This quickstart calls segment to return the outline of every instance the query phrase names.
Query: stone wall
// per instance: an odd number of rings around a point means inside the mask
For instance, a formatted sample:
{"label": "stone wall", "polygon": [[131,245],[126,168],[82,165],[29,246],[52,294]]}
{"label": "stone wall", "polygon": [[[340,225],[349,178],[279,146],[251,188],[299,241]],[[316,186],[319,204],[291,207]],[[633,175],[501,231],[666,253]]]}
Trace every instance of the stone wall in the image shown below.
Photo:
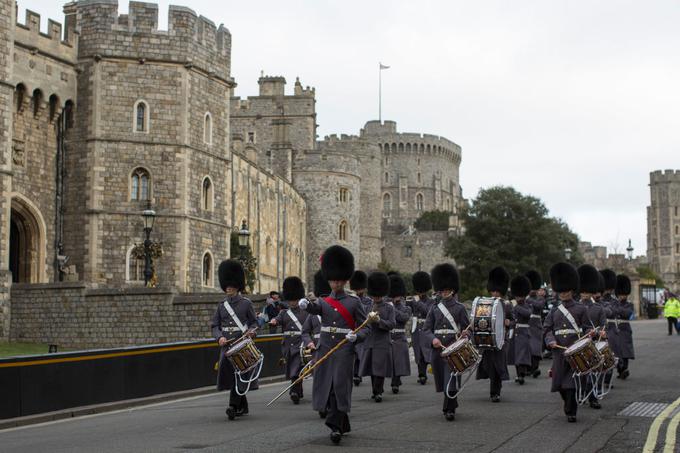
{"label": "stone wall", "polygon": [[382,255],[383,261],[393,268],[401,272],[412,273],[421,270],[428,272],[437,264],[447,262],[455,264],[453,259],[444,255],[445,248],[449,233],[443,231],[407,232],[383,231],[383,244]]}
{"label": "stone wall", "polygon": [[667,286],[676,291],[680,291],[680,170],[659,170],[650,173],[650,205],[647,209],[648,235],[647,242],[647,253],[652,269],[663,279]]}

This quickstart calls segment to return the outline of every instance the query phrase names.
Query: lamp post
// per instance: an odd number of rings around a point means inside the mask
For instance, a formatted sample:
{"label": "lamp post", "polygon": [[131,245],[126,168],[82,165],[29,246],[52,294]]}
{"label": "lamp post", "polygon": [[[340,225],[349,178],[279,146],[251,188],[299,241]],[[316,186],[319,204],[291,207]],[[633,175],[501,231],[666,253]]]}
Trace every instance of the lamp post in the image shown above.
{"label": "lamp post", "polygon": [[567,262],[571,262],[570,261],[572,254],[572,249],[568,247],[567,246],[564,250],[564,255]]}
{"label": "lamp post", "polygon": [[626,248],[627,254],[628,259],[632,261],[634,248],[632,246],[632,242],[630,238],[629,240],[628,247]]}
{"label": "lamp post", "polygon": [[152,242],[150,237],[154,224],[156,215],[155,211],[152,210],[149,202],[147,209],[143,211],[142,216],[144,220],[144,234],[145,232],[144,249],[145,260],[144,277],[145,285],[147,287],[153,276],[152,264],[151,249]]}
{"label": "lamp post", "polygon": [[245,251],[247,247],[250,234],[245,218],[242,222],[241,228],[238,233],[238,238],[240,253],[240,259],[243,263],[245,260]]}

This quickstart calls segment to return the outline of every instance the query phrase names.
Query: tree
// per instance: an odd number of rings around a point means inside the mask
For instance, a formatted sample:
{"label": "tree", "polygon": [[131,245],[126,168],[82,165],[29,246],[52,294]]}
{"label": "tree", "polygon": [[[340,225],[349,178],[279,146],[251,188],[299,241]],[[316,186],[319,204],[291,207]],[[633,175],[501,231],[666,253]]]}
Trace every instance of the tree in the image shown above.
{"label": "tree", "polygon": [[243,255],[241,255],[241,249],[239,243],[239,237],[238,232],[232,232],[230,238],[230,258],[240,261],[244,268],[245,273],[246,285],[252,295],[254,290],[254,286],[256,282],[256,276],[257,258],[252,254],[252,250],[249,244],[244,249]]}
{"label": "tree", "polygon": [[449,226],[449,219],[451,212],[435,210],[433,211],[427,211],[422,213],[414,223],[415,228],[422,231],[447,231]]}
{"label": "tree", "polygon": [[446,254],[454,258],[459,266],[461,277],[462,296],[473,294],[480,295],[485,292],[488,273],[493,267],[503,265],[512,276],[532,269],[537,269],[547,281],[550,266],[559,261],[565,261],[565,249],[569,247],[572,251],[570,262],[575,265],[580,264],[582,259],[578,251],[578,236],[570,230],[567,224],[560,219],[549,216],[549,211],[538,198],[522,194],[510,187],[497,186],[481,190],[476,199],[462,210],[461,218],[465,227],[465,233],[458,237],[449,238],[446,249]]}
{"label": "tree", "polygon": [[640,278],[645,279],[656,280],[656,288],[664,288],[665,284],[663,280],[648,266],[640,266],[636,268],[636,272],[639,274]]}

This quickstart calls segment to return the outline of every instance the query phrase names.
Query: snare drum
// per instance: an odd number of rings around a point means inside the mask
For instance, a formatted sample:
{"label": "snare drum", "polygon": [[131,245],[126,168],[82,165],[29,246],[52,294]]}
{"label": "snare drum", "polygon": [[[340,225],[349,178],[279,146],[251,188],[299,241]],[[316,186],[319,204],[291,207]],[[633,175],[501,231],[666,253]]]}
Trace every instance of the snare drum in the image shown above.
{"label": "snare drum", "polygon": [[461,374],[476,365],[480,359],[480,354],[469,339],[465,338],[461,338],[444,349],[441,353],[441,357],[446,360],[452,372],[457,375]]}
{"label": "snare drum", "polygon": [[574,372],[578,375],[586,374],[599,368],[603,364],[603,359],[594,342],[589,338],[582,338],[574,343],[571,347],[564,351],[564,356]]}
{"label": "snare drum", "polygon": [[229,360],[235,370],[243,374],[255,368],[263,358],[262,353],[257,348],[251,338],[246,337],[240,339],[225,353],[225,357]]}
{"label": "snare drum", "polygon": [[595,343],[595,344],[602,357],[603,361],[602,365],[598,368],[597,372],[605,372],[613,368],[616,364],[616,358],[613,353],[607,341],[599,341]]}
{"label": "snare drum", "polygon": [[487,348],[502,349],[505,341],[505,327],[504,322],[505,318],[504,303],[502,299],[486,297],[478,297],[473,301],[471,315],[472,336],[474,345],[480,348]]}

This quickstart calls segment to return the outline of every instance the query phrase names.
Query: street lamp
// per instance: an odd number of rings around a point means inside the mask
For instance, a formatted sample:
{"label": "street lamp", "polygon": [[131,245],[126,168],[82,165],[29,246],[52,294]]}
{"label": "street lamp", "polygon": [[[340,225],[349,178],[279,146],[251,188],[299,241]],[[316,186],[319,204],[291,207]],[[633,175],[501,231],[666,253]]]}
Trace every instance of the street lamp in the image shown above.
{"label": "street lamp", "polygon": [[567,246],[564,250],[564,255],[567,261],[568,261],[571,259],[572,253],[572,249],[568,247]]}
{"label": "street lamp", "polygon": [[247,247],[250,234],[245,218],[242,222],[241,228],[238,233],[238,239],[240,251],[240,256],[242,262],[245,258],[245,251]]}
{"label": "street lamp", "polygon": [[145,285],[147,287],[153,276],[152,264],[151,249],[152,241],[149,239],[154,225],[156,215],[155,211],[152,210],[149,202],[146,210],[141,213],[144,221],[144,231],[145,235],[144,248],[145,261],[144,276]]}
{"label": "street lamp", "polygon": [[634,248],[632,247],[632,243],[631,239],[629,239],[629,243],[627,248],[626,248],[628,259],[631,260],[633,259],[633,254]]}

